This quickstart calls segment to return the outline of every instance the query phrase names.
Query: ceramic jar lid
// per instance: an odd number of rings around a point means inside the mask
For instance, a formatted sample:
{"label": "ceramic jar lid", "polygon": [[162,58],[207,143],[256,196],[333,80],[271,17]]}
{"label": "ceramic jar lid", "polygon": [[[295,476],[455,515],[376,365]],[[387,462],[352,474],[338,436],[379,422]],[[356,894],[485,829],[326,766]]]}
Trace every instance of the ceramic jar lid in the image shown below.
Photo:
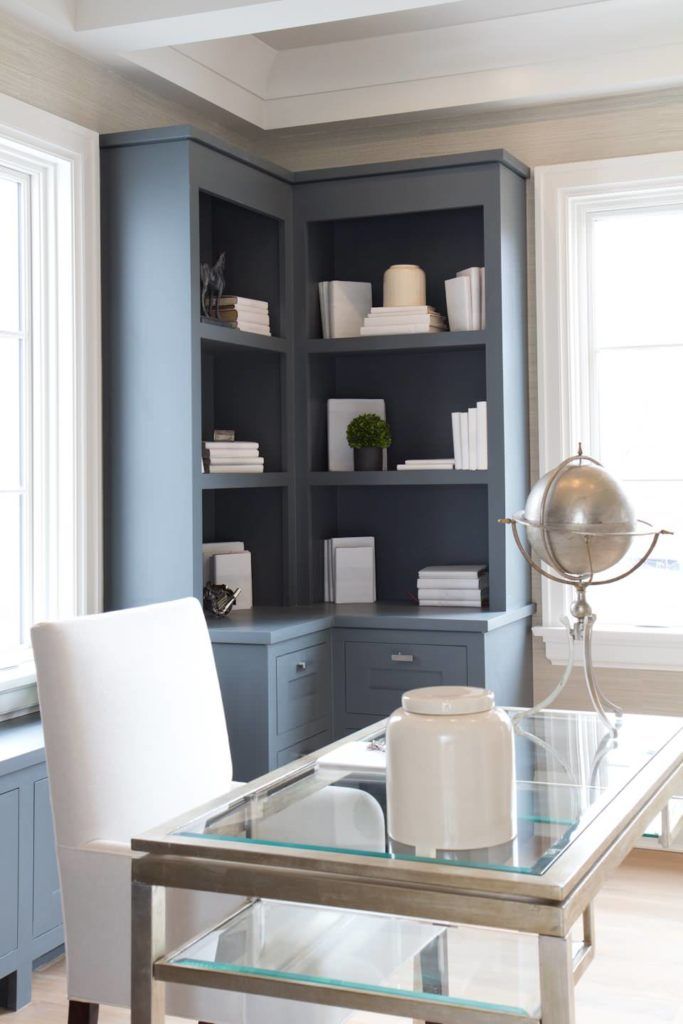
{"label": "ceramic jar lid", "polygon": [[436,686],[417,689],[405,692],[402,697],[402,706],[405,711],[415,714],[452,716],[482,713],[493,709],[495,705],[494,695],[492,691],[476,687],[458,686]]}

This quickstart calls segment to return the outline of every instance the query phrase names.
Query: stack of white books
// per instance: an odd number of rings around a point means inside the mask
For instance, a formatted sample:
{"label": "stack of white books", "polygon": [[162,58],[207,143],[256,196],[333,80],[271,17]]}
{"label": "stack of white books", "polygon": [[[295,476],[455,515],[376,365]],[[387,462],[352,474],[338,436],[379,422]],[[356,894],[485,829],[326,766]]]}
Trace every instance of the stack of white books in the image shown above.
{"label": "stack of white books", "polygon": [[202,461],[203,472],[212,473],[262,473],[264,469],[264,459],[259,456],[259,446],[258,442],[214,440],[203,442]]}
{"label": "stack of white books", "polygon": [[219,318],[228,326],[235,329],[268,336],[271,334],[268,302],[264,301],[236,296],[224,296],[220,299],[219,308]]}
{"label": "stack of white books", "polygon": [[488,602],[488,574],[486,565],[454,565],[452,566],[428,566],[419,571],[417,584],[418,592],[418,599],[420,606],[435,607],[450,607],[481,608]]}
{"label": "stack of white books", "polygon": [[372,300],[372,290],[370,282],[338,281],[319,281],[319,295],[323,338],[333,338],[356,337],[360,334],[363,321],[370,309]]}
{"label": "stack of white books", "polygon": [[400,471],[421,470],[452,470],[456,468],[455,463],[455,459],[443,459],[436,458],[432,459],[407,459],[404,463],[398,464],[396,468]]}
{"label": "stack of white books", "polygon": [[452,412],[452,425],[455,468],[463,470],[488,470],[487,421],[487,401],[482,401],[465,412]]}
{"label": "stack of white books", "polygon": [[446,318],[431,306],[423,306],[390,306],[372,307],[364,322],[360,332],[361,336],[386,335],[420,333],[436,333],[448,330]]}
{"label": "stack of white books", "polygon": [[455,278],[446,281],[445,285],[449,325],[451,331],[465,331],[480,330],[485,327],[485,269],[481,267],[470,267],[457,273]]}
{"label": "stack of white books", "polygon": [[331,538],[324,541],[324,601],[336,603],[374,603],[376,599],[375,546],[374,537],[350,537],[348,538]]}

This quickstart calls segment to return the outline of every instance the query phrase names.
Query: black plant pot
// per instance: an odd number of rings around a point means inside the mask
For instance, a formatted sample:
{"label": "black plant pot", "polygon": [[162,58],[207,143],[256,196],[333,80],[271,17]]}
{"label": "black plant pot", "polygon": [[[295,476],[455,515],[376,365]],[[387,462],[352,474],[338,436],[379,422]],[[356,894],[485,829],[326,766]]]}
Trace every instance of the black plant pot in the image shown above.
{"label": "black plant pot", "polygon": [[379,447],[354,448],[354,467],[356,471],[380,471],[383,467],[383,449]]}

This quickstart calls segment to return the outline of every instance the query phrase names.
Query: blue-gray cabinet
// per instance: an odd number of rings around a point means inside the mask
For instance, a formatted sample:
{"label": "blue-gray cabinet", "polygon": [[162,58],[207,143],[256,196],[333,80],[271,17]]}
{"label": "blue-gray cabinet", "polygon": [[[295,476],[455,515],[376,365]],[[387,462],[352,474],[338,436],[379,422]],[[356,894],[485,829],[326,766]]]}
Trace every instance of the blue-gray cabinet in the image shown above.
{"label": "blue-gray cabinet", "polygon": [[57,862],[41,729],[37,715],[0,725],[0,1005],[12,1010],[18,1009],[31,1000],[31,973],[34,964],[59,953],[63,944],[63,933]]}

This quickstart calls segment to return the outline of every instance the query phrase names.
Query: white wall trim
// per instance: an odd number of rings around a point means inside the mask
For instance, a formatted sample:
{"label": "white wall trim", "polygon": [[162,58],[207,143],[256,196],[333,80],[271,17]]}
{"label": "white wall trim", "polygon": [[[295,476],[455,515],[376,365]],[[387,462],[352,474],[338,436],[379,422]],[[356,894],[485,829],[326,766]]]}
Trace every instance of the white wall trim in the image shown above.
{"label": "white wall trim", "polygon": [[[65,307],[59,288],[41,289],[39,316],[45,318],[48,364],[64,353],[53,346],[69,346],[69,377],[60,393],[60,410],[66,400],[70,405],[62,437],[56,440],[47,428],[45,442],[54,451],[60,443],[68,447],[74,476],[58,482],[58,501],[66,500],[75,515],[75,526],[66,546],[75,564],[63,569],[72,576],[70,607],[63,614],[96,612],[102,608],[102,484],[100,250],[99,211],[99,141],[96,133],[0,93],[0,143],[5,159],[20,165],[35,179],[39,204],[34,218],[41,221],[50,252],[43,255],[46,263],[50,262],[59,278],[67,282],[74,301]],[[9,669],[5,680],[0,672],[0,687],[16,685],[16,670]],[[68,220],[54,211],[62,196],[67,198]],[[50,534],[59,539],[59,524],[50,522]],[[39,366],[37,372],[55,375],[55,368]],[[56,599],[56,612],[60,614],[60,598]],[[56,581],[57,590],[61,592],[61,581]]]}
{"label": "white wall trim", "polygon": [[[588,332],[581,327],[582,319],[587,316],[581,284],[586,272],[584,239],[589,218],[600,212],[650,204],[659,206],[683,200],[683,151],[538,167],[534,170],[535,198],[539,406],[539,469],[541,476],[574,451],[579,440],[587,441],[591,433],[591,401],[587,389],[577,386],[586,376],[587,347],[582,343]],[[683,634],[678,630],[633,628],[596,629],[594,636],[594,660],[599,666],[680,671],[683,667]],[[566,638],[558,619],[565,611],[568,587],[542,579],[543,624],[534,631],[545,641],[547,657],[555,664],[567,663]]]}

